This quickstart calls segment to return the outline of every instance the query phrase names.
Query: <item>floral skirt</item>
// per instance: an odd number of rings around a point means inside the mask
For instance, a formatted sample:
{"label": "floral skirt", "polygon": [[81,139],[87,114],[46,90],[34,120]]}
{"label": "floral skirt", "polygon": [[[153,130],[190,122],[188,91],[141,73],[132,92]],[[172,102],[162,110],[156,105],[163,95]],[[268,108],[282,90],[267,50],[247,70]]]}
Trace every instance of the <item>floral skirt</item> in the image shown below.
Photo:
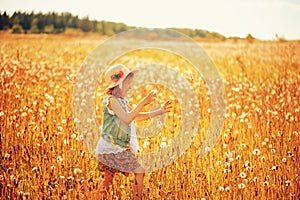
{"label": "floral skirt", "polygon": [[137,168],[141,166],[138,161],[136,157],[131,151],[127,150],[128,151],[123,151],[118,153],[100,154],[98,154],[98,169],[103,172],[108,171],[112,173],[122,172],[124,175],[128,175],[129,172],[132,172]]}

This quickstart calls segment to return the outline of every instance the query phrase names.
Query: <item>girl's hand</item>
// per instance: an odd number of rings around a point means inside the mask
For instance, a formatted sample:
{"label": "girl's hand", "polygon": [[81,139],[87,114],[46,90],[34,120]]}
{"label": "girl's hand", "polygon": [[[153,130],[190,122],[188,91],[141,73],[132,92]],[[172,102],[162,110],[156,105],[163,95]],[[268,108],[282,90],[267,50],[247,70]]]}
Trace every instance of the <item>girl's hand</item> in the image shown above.
{"label": "girl's hand", "polygon": [[142,99],[142,102],[144,106],[148,105],[149,104],[155,100],[156,100],[156,92],[155,91],[151,91],[147,96]]}
{"label": "girl's hand", "polygon": [[170,99],[169,101],[165,102],[164,105],[163,104],[161,111],[162,109],[162,114],[169,112],[170,112],[170,110],[172,107]]}

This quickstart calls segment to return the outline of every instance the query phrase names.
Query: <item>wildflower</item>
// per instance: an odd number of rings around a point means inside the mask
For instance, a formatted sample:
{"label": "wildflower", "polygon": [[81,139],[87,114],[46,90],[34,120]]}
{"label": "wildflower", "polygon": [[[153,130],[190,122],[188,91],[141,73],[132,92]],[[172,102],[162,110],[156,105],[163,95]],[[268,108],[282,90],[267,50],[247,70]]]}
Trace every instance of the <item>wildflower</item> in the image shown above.
{"label": "wildflower", "polygon": [[276,171],[278,168],[278,166],[272,166],[271,170],[272,169],[274,171]]}
{"label": "wildflower", "polygon": [[84,138],[84,136],[83,135],[79,135],[78,138],[78,140],[82,141]]}
{"label": "wildflower", "polygon": [[71,138],[74,138],[72,139],[76,138],[76,134],[75,133],[71,135]]}
{"label": "wildflower", "polygon": [[241,172],[240,175],[240,176],[242,179],[246,178],[246,173],[245,172]]}
{"label": "wildflower", "polygon": [[81,174],[82,172],[82,170],[78,168],[75,168],[73,172],[76,176],[76,174]]}
{"label": "wildflower", "polygon": [[260,153],[261,153],[259,149],[254,149],[253,151],[253,155],[260,155]]}
{"label": "wildflower", "polygon": [[227,192],[231,192],[231,190],[229,186],[228,185],[225,189]]}
{"label": "wildflower", "polygon": [[2,117],[4,114],[5,113],[1,111],[0,113],[0,117]]}
{"label": "wildflower", "polygon": [[57,162],[61,162],[63,160],[61,156],[58,156],[57,158]]}
{"label": "wildflower", "polygon": [[64,118],[62,121],[63,124],[66,124],[66,120]]}
{"label": "wildflower", "polygon": [[268,186],[269,184],[268,180],[267,182],[266,180],[263,184],[264,186]]}
{"label": "wildflower", "polygon": [[166,142],[162,142],[160,145],[160,148],[164,148],[168,145],[167,144]]}
{"label": "wildflower", "polygon": [[205,151],[209,151],[208,152],[210,151],[210,147],[206,146],[208,147],[205,147]]}
{"label": "wildflower", "polygon": [[265,161],[265,156],[263,156],[259,159],[263,162]]}
{"label": "wildflower", "polygon": [[57,132],[56,135],[62,135],[62,132]]}
{"label": "wildflower", "polygon": [[250,165],[250,162],[249,161],[245,161],[245,162],[244,166],[247,167],[251,166]]}
{"label": "wildflower", "polygon": [[274,153],[277,151],[275,149],[271,149],[271,152]]}
{"label": "wildflower", "polygon": [[225,152],[226,156],[230,158],[232,157],[233,153],[231,152]]}
{"label": "wildflower", "polygon": [[290,182],[292,181],[288,180],[286,181],[285,182],[286,186],[288,186],[292,183]]}
{"label": "wildflower", "polygon": [[32,170],[32,171],[36,171],[37,169],[37,167],[33,167]]}
{"label": "wildflower", "polygon": [[225,167],[229,167],[230,165],[230,163],[228,162],[226,162],[224,163]]}
{"label": "wildflower", "polygon": [[285,161],[287,161],[285,157],[283,159],[282,157],[282,162],[285,163],[287,162]]}
{"label": "wildflower", "polygon": [[224,187],[220,186],[219,189],[219,191],[223,192],[224,191]]}
{"label": "wildflower", "polygon": [[244,189],[245,188],[245,184],[244,183],[240,183],[238,186],[239,189]]}
{"label": "wildflower", "polygon": [[74,122],[76,123],[80,123],[80,120],[78,118],[74,118]]}

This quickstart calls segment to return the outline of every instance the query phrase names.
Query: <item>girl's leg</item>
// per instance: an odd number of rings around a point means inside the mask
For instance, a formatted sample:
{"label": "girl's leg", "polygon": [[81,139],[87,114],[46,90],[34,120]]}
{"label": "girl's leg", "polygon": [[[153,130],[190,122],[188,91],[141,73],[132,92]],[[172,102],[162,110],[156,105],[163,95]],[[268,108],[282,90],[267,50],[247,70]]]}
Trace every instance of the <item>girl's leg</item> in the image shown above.
{"label": "girl's leg", "polygon": [[133,185],[133,189],[134,199],[136,200],[140,200],[142,197],[143,192],[144,180],[145,171],[143,167],[139,167],[134,170],[135,178],[135,183]]}

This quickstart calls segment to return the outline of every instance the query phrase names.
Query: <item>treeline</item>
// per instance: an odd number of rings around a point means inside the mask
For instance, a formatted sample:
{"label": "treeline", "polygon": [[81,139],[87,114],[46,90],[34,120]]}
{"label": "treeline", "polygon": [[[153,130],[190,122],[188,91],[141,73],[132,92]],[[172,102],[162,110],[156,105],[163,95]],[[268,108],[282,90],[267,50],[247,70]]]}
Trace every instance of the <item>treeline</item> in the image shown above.
{"label": "treeline", "polygon": [[[136,28],[137,27],[129,26],[123,23],[120,23],[105,21],[90,20],[89,17],[80,18],[71,14],[67,12],[62,13],[50,12],[46,13],[22,12],[21,11],[15,12],[11,15],[6,12],[7,11],[1,12],[0,10],[0,30],[10,30],[14,33],[46,33],[50,34],[55,33],[62,33],[69,29],[73,29],[77,31],[88,32],[94,32],[99,33],[103,35],[112,35],[124,31]],[[171,28],[183,33],[191,37],[210,38],[225,38],[224,36],[218,33],[199,29],[195,29]]]}
{"label": "treeline", "polygon": [[85,32],[96,32],[100,33],[104,35],[110,35],[124,31],[134,28],[135,27],[130,27],[123,23],[119,23],[103,21],[91,20],[90,21],[89,17],[80,18],[69,13],[68,12],[62,13],[51,12],[44,14],[40,12],[38,13],[30,12],[32,13],[22,12],[14,12],[11,16],[4,11],[0,13],[0,30],[6,30],[11,29],[13,33],[63,33],[68,28],[76,29]]}

